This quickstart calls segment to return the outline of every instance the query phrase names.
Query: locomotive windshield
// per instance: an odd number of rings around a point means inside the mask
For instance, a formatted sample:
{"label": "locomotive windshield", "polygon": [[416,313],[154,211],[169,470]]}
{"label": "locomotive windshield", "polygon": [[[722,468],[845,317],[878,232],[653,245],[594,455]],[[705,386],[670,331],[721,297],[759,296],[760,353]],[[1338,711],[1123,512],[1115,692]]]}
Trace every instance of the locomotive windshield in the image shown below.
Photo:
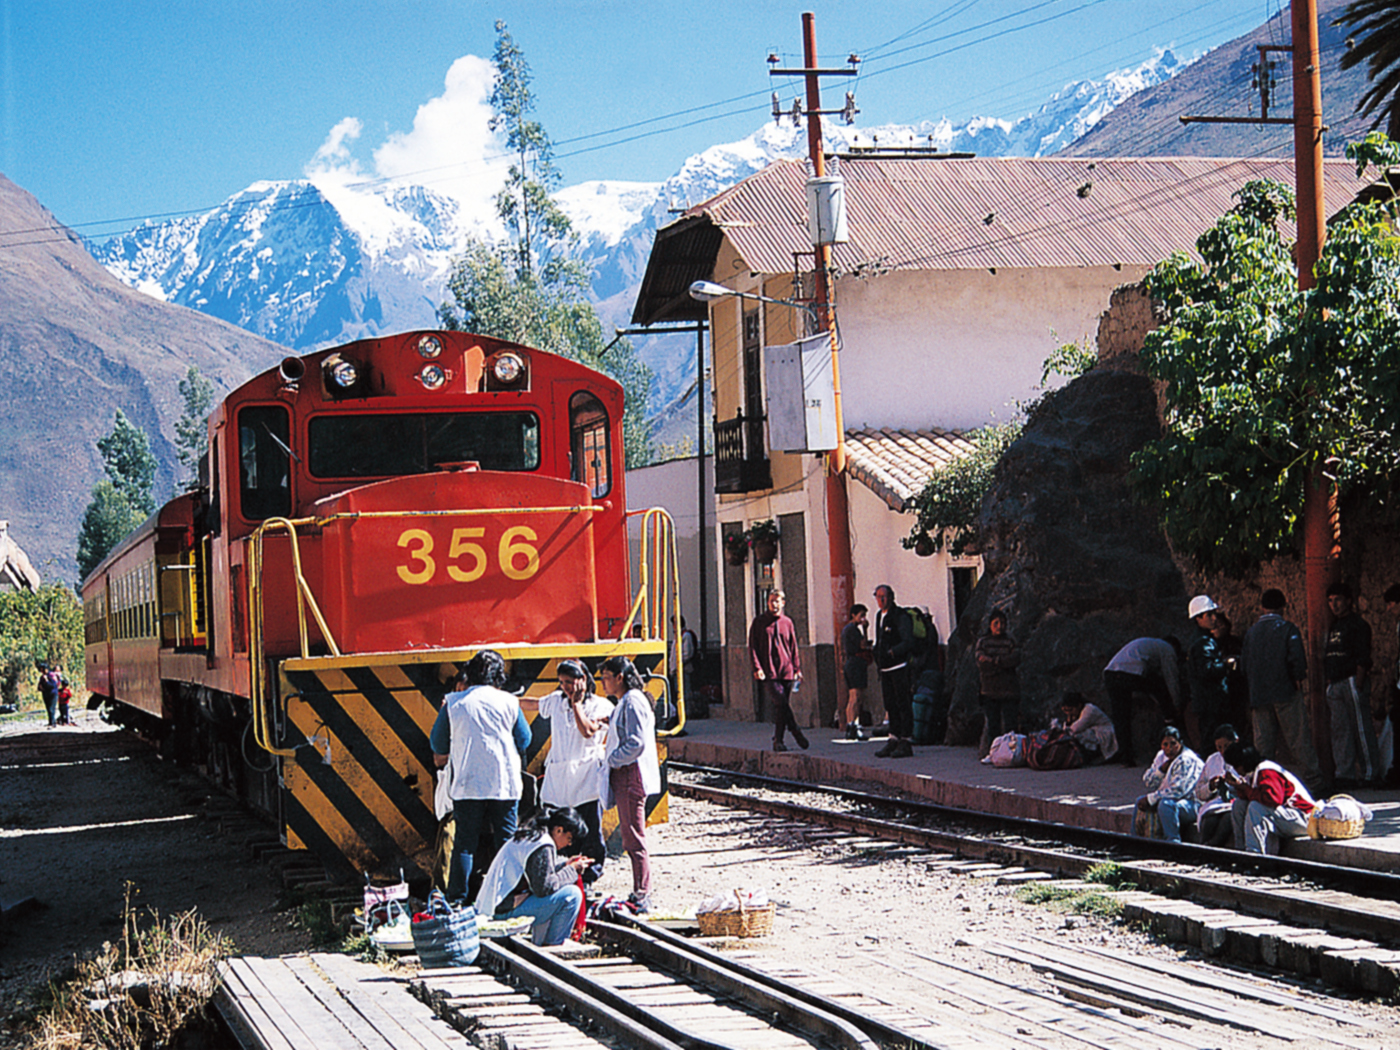
{"label": "locomotive windshield", "polygon": [[309,420],[309,473],[320,478],[377,477],[430,473],[452,463],[476,462],[483,471],[531,471],[540,466],[539,420],[533,412],[496,412],[440,413],[325,415]]}

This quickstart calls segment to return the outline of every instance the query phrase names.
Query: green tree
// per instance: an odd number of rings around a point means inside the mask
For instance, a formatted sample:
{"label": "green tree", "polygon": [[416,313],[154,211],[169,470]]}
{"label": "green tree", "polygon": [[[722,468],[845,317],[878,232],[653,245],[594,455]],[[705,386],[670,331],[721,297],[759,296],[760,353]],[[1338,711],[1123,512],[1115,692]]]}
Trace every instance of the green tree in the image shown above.
{"label": "green tree", "polygon": [[143,522],[146,516],[133,506],[112,482],[104,479],[93,488],[91,501],[85,511],[79,534],[77,558],[80,579],[85,579],[122,539]]}
{"label": "green tree", "polygon": [[548,264],[556,249],[575,240],[569,220],[549,195],[559,186],[560,177],[553,161],[552,142],[541,124],[529,117],[534,109],[530,70],[522,52],[515,44],[503,21],[495,22],[497,38],[493,59],[497,75],[490,101],[494,113],[489,128],[504,135],[505,144],[515,157],[496,201],[497,213],[504,223],[514,248],[516,277],[532,275],[538,263]]}
{"label": "green tree", "polygon": [[982,501],[992,483],[996,466],[1005,452],[1020,435],[1024,424],[1018,421],[984,427],[969,434],[967,439],[975,446],[974,450],[936,471],[913,500],[916,522],[902,544],[906,549],[920,548],[920,553],[931,553],[947,548],[954,557],[979,546],[978,524]]}
{"label": "green tree", "polygon": [[627,339],[609,343],[589,298],[589,269],[576,257],[577,241],[568,219],[548,195],[558,182],[549,138],[540,124],[528,118],[534,107],[528,66],[502,21],[497,23],[496,84],[491,97],[494,114],[490,127],[501,133],[515,157],[495,206],[507,232],[504,243],[473,242],[455,263],[447,285],[453,299],[439,308],[439,320],[447,329],[470,331],[535,347],[570,358],[607,373],[623,385],[625,396],[623,427],[626,466],[646,465],[651,455],[650,425],[647,415],[652,376]]}
{"label": "green tree", "polygon": [[[1330,222],[1313,289],[1298,291],[1291,242],[1279,225],[1294,216],[1293,192],[1276,182],[1253,182],[1236,194],[1238,204],[1197,241],[1200,264],[1180,253],[1161,263],[1146,278],[1147,291],[1162,304],[1166,323],[1148,335],[1142,357],[1149,375],[1167,383],[1165,433],[1133,456],[1132,481],[1140,496],[1158,504],[1164,528],[1175,547],[1210,571],[1238,572],[1295,548],[1307,477],[1320,464],[1336,481],[1338,492],[1384,500],[1391,495],[1390,475],[1400,466],[1400,243],[1393,234],[1394,200],[1352,204]],[[1393,165],[1399,156],[1394,143],[1376,134],[1347,150],[1362,172],[1368,164]]]}
{"label": "green tree", "polygon": [[120,408],[116,412],[112,432],[97,441],[97,447],[103,458],[105,473],[114,487],[130,506],[144,516],[154,512],[155,503],[152,491],[158,462],[151,450],[149,437],[144,430],[128,421]]}
{"label": "green tree", "polygon": [[1366,62],[1370,86],[1358,101],[1357,109],[1364,117],[1377,112],[1373,127],[1378,127],[1384,119],[1390,139],[1400,139],[1400,0],[1353,0],[1335,24],[1351,26],[1358,30],[1354,43],[1341,58],[1341,68],[1348,69]]}
{"label": "green tree", "polygon": [[0,699],[13,704],[30,701],[37,703],[35,663],[42,661],[57,668],[74,683],[80,683],[83,672],[83,630],[81,606],[72,591],[63,584],[44,584],[33,593],[22,590],[0,592]]}
{"label": "green tree", "polygon": [[176,438],[175,443],[179,460],[188,472],[189,487],[193,488],[197,483],[199,463],[208,448],[207,418],[213,398],[213,387],[211,382],[202,375],[196,366],[191,365],[178,387],[184,403],[182,415],[175,424]]}

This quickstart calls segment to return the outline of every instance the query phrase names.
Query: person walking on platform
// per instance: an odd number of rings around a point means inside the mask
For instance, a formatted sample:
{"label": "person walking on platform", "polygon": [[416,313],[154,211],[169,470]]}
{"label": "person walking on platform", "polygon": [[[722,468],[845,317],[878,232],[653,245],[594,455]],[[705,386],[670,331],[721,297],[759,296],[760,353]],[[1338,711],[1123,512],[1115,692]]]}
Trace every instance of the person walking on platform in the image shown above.
{"label": "person walking on platform", "polygon": [[912,620],[908,613],[897,605],[893,589],[887,584],[880,584],[873,593],[879,610],[876,617],[874,649],[875,662],[880,674],[882,695],[889,722],[890,740],[876,753],[876,757],[912,757],[913,712],[910,658],[915,646]]}
{"label": "person walking on platform", "polygon": [[1016,669],[1020,662],[1020,654],[1015,643],[1007,632],[1008,615],[999,608],[991,613],[988,622],[988,633],[978,639],[975,646],[975,654],[979,675],[979,705],[983,714],[983,728],[979,745],[979,758],[986,757],[994,740],[1005,732],[1019,731],[1019,685]]}
{"label": "person walking on platform", "polygon": [[849,622],[842,629],[840,638],[843,676],[847,689],[847,702],[845,707],[843,732],[846,740],[857,741],[867,738],[860,728],[859,720],[861,692],[868,686],[868,670],[871,659],[870,646],[865,632],[868,621],[868,609],[863,603],[851,606]]}
{"label": "person walking on platform", "polygon": [[[1155,812],[1159,820],[1163,838],[1175,842],[1182,842],[1181,824],[1195,821],[1198,806],[1194,794],[1204,763],[1197,754],[1183,743],[1180,730],[1169,725],[1162,734],[1161,749],[1143,775],[1143,781],[1149,792],[1137,800],[1136,808],[1139,814],[1148,815]],[[1134,821],[1134,833],[1139,834],[1139,825]]]}
{"label": "person walking on platform", "polygon": [[1303,689],[1307,675],[1306,655],[1300,629],[1281,614],[1288,602],[1281,590],[1271,588],[1264,591],[1259,602],[1264,612],[1244,636],[1241,659],[1247,683],[1255,749],[1266,758],[1274,759],[1281,739],[1292,763],[1302,767],[1304,782],[1315,787],[1321,786],[1321,773],[1308,722],[1308,715]]}
{"label": "person walking on platform", "polygon": [[1222,646],[1214,633],[1219,608],[1209,596],[1201,595],[1192,599],[1187,612],[1198,630],[1188,648],[1186,661],[1191,710],[1195,723],[1195,739],[1201,751],[1207,750],[1209,735],[1215,727],[1226,722],[1229,712],[1229,662]]}
{"label": "person walking on platform", "polygon": [[438,769],[450,764],[454,822],[452,858],[445,892],[450,902],[467,897],[473,868],[490,860],[490,856],[476,857],[483,830],[491,831],[494,841],[491,854],[515,833],[522,786],[522,757],[531,740],[531,730],[516,697],[500,688],[506,683],[505,661],[499,654],[490,649],[478,652],[468,664],[462,677],[467,688],[446,695],[430,733],[430,745]]}
{"label": "person walking on platform", "polygon": [[762,686],[773,705],[773,751],[780,752],[788,750],[784,742],[786,732],[790,729],[795,742],[803,751],[809,747],[809,741],[798,726],[791,708],[790,697],[802,679],[799,647],[793,621],[784,614],[785,596],[781,590],[774,590],[768,595],[767,611],[754,619],[749,632],[749,644],[753,676]]}
{"label": "person walking on platform", "polygon": [[593,691],[593,679],[583,664],[575,660],[561,660],[557,666],[559,688],[539,701],[539,712],[550,722],[550,743],[540,795],[541,801],[550,806],[571,808],[585,824],[585,831],[574,836],[573,845],[592,860],[583,869],[583,880],[587,886],[601,876],[607,852],[602,837],[600,799],[605,775],[606,725],[614,705]]}
{"label": "person walking on platform", "polygon": [[1164,639],[1143,637],[1133,640],[1120,649],[1105,668],[1103,674],[1104,686],[1110,701],[1110,715],[1114,723],[1120,761],[1127,766],[1135,765],[1133,746],[1134,695],[1141,693],[1150,696],[1155,700],[1163,720],[1169,725],[1177,723],[1181,709],[1179,666],[1182,654],[1180,642],[1172,636]]}
{"label": "person walking on platform", "polygon": [[1324,673],[1327,683],[1325,694],[1330,714],[1331,742],[1337,787],[1378,786],[1381,778],[1379,746],[1371,711],[1369,686],[1372,661],[1372,629],[1354,608],[1352,592],[1346,583],[1334,583],[1327,589],[1327,599],[1332,618],[1324,650]]}
{"label": "person walking on platform", "polygon": [[611,657],[603,664],[600,675],[605,692],[617,704],[609,722],[606,756],[608,771],[602,802],[603,811],[616,806],[623,846],[629,856],[633,871],[633,890],[628,900],[640,914],[648,914],[650,907],[651,872],[646,834],[646,798],[661,791],[653,706],[644,690],[644,682],[631,660],[619,655]]}
{"label": "person walking on platform", "polygon": [[1276,763],[1264,759],[1256,749],[1237,743],[1225,750],[1224,760],[1239,773],[1224,772],[1221,780],[1235,795],[1232,811],[1235,848],[1252,853],[1274,855],[1279,853],[1279,837],[1306,837],[1309,818],[1316,804],[1301,779]]}

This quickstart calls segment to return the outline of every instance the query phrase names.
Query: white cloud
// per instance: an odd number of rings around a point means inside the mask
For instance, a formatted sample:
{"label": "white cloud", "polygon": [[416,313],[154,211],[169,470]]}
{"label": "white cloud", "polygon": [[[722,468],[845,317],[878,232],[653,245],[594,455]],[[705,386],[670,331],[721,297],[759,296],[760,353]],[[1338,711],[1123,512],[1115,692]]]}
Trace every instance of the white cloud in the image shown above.
{"label": "white cloud", "polygon": [[337,123],[331,130],[326,140],[317,151],[307,168],[307,173],[326,171],[342,170],[359,175],[359,164],[351,154],[349,144],[358,139],[362,131],[362,122],[356,117],[346,117]]}
{"label": "white cloud", "polygon": [[306,168],[306,175],[326,193],[344,200],[344,193],[369,177],[392,180],[394,185],[422,185],[455,198],[460,205],[462,226],[478,229],[493,229],[498,225],[494,212],[494,197],[504,179],[508,161],[502,157],[500,140],[488,127],[492,115],[489,99],[496,73],[491,62],[469,54],[456,60],[446,74],[443,93],[418,107],[411,130],[391,132],[373,152],[372,176],[366,173],[350,148],[360,137],[363,128],[359,119],[349,116],[336,123]]}

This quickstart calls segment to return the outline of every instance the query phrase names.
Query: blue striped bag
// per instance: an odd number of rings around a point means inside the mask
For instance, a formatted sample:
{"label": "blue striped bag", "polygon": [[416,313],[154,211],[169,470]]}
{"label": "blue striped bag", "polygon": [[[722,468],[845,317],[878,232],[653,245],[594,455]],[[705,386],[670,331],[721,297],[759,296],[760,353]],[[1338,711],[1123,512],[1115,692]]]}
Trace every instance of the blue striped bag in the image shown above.
{"label": "blue striped bag", "polygon": [[421,965],[425,968],[438,968],[471,965],[477,957],[480,945],[475,908],[468,906],[456,909],[450,906],[442,892],[436,889],[431,892],[425,911],[414,915],[411,926],[413,943]]}

